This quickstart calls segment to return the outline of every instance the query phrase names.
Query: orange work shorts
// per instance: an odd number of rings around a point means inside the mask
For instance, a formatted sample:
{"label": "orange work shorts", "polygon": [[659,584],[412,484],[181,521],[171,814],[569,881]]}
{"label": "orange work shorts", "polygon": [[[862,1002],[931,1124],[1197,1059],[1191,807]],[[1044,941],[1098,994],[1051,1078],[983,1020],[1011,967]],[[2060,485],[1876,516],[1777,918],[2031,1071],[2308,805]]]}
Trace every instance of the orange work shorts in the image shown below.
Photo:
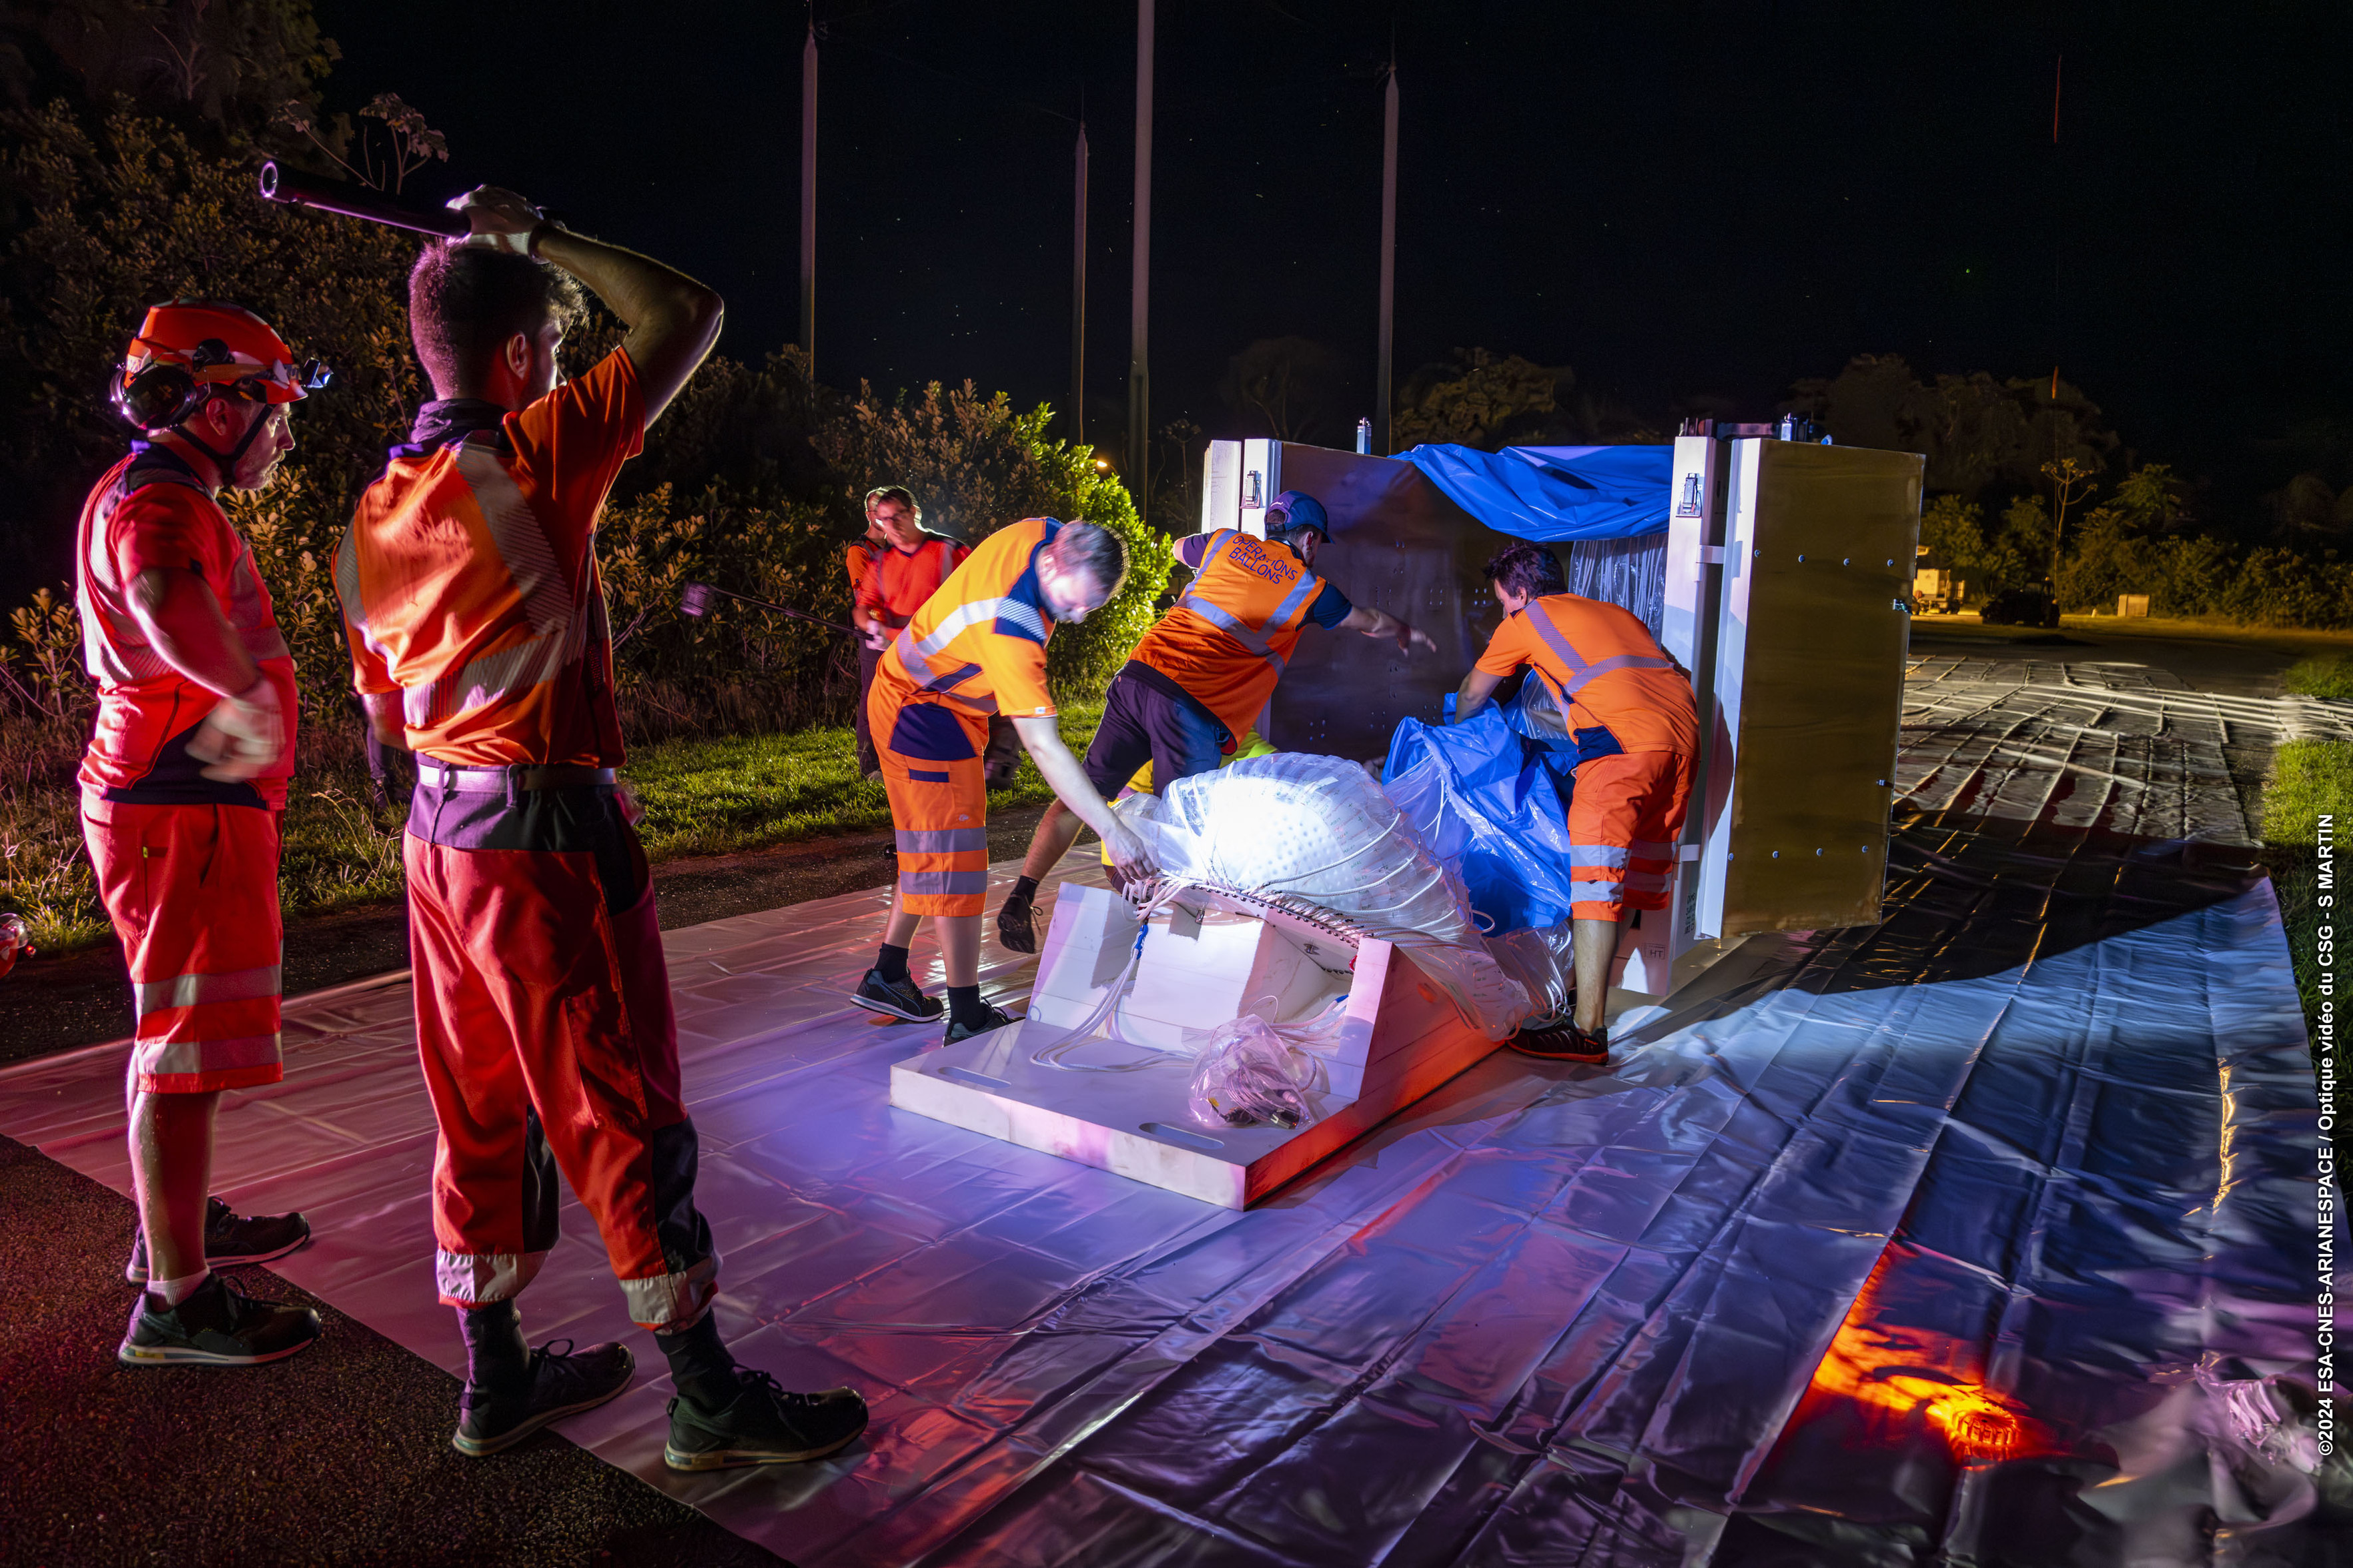
{"label": "orange work shorts", "polygon": [[278,816],[273,810],[243,805],[118,803],[85,795],[82,825],[100,893],[125,952],[137,1013],[132,1074],[139,1092],[202,1093],[280,1081],[281,920],[278,884],[280,848]]}
{"label": "orange work shorts", "polygon": [[1577,897],[1571,908],[1572,919],[1619,921],[1623,910],[1664,910],[1679,838],[1684,823],[1694,773],[1693,758],[1673,752],[1640,752],[1599,757],[1578,765],[1566,822],[1571,845],[1572,879]]}

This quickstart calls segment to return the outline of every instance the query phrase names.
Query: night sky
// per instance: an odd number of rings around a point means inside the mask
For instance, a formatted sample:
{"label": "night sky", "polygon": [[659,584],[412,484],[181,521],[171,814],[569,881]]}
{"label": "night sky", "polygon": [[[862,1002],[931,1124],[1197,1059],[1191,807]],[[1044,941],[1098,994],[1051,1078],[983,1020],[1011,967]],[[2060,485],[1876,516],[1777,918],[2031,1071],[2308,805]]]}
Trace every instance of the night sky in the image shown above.
{"label": "night sky", "polygon": [[[1342,353],[1369,413],[1376,322],[1381,75],[1393,42],[1403,98],[1396,374],[1472,344],[1576,367],[1580,386],[1662,419],[1700,396],[1763,415],[1798,377],[1831,374],[1857,352],[1900,353],[1918,370],[2063,376],[2082,385],[2137,451],[2246,486],[2267,479],[2260,443],[2295,420],[2349,410],[2347,32],[2341,5],[2024,5],[1325,4],[1319,0],[1162,0],[1156,94],[1152,416],[1238,433],[1216,390],[1229,356],[1255,338],[1298,333]],[[1072,133],[1083,101],[1092,156],[1089,436],[1115,443],[1126,363],[1134,25],[1132,5],[820,0],[818,374],[831,384],[972,379],[1028,403],[1067,400]],[[723,290],[730,304],[723,352],[754,360],[797,334],[800,6],[320,1],[320,19],[344,52],[328,89],[333,108],[396,89],[448,134],[454,161],[425,176],[433,195],[483,181],[510,184],[592,231],[674,261]],[[2052,140],[2053,70],[2064,54],[2058,146]]]}

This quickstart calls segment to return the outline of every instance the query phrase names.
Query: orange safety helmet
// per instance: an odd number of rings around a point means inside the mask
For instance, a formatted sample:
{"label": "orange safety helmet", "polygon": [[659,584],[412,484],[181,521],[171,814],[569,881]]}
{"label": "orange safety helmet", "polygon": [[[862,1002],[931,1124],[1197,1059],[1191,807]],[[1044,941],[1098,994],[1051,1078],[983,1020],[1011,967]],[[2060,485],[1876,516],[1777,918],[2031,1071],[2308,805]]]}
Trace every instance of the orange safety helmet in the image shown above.
{"label": "orange safety helmet", "polygon": [[111,399],[120,415],[143,431],[176,426],[216,395],[269,404],[290,404],[327,384],[332,374],[316,358],[297,365],[290,349],[268,324],[249,310],[232,303],[185,298],[151,308],[111,386]]}

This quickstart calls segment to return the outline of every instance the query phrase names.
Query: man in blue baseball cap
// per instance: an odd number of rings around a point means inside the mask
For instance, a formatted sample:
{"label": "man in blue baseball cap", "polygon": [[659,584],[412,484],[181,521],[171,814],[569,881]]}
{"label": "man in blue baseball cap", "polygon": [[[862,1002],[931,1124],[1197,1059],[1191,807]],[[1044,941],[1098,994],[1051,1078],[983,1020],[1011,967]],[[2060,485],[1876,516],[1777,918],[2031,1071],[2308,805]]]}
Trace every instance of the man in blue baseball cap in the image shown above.
{"label": "man in blue baseball cap", "polygon": [[[1176,604],[1141,640],[1106,689],[1103,719],[1082,765],[1092,785],[1109,799],[1147,762],[1155,794],[1181,778],[1215,769],[1262,711],[1300,638],[1311,625],[1394,640],[1401,651],[1436,648],[1430,637],[1378,609],[1358,605],[1312,571],[1316,553],[1333,538],[1327,512],[1316,498],[1293,489],[1279,495],[1267,509],[1264,539],[1228,528],[1180,541],[1178,556],[1197,575]],[[1036,952],[1033,905],[1035,887],[1075,841],[1080,820],[1058,802],[1050,805],[1029,846],[1022,876],[998,912],[999,941],[1015,952]]]}

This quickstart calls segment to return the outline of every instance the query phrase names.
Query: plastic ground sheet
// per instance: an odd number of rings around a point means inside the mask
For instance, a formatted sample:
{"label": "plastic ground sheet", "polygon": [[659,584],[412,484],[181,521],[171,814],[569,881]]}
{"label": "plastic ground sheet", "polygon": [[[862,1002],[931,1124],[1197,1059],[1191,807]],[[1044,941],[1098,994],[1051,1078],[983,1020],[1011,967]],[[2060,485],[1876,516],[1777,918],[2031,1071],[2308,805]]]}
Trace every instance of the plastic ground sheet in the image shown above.
{"label": "plastic ground sheet", "polygon": [[[703,1146],[699,1197],[723,1252],[721,1321],[739,1357],[795,1386],[858,1385],[875,1415],[862,1443],[817,1466],[682,1478],[660,1464],[669,1385],[648,1346],[631,1392],[560,1430],[797,1564],[1610,1564],[2306,1561],[2328,1514],[2272,1390],[2311,1369],[2314,1081],[2271,887],[2211,849],[2246,838],[2219,747],[2250,719],[2140,668],[1931,659],[1912,668],[1886,920],[1874,928],[1752,939],[1619,1044],[1608,1070],[1492,1058],[1249,1213],[1236,1214],[889,1108],[887,1069],[932,1037],[871,1019],[845,999],[879,937],[882,892],[828,900],[669,932],[687,1093]],[[435,1303],[427,1191],[434,1140],[401,977],[289,1004],[284,1083],[224,1098],[216,1187],[245,1210],[307,1212],[317,1240],[275,1269],[453,1372],[464,1363],[451,1313]],[[0,1073],[0,1131],[124,1188],[120,1045],[49,1058]],[[564,1239],[522,1301],[530,1336],[633,1336],[586,1215],[567,1203]],[[1016,1002],[1031,971],[989,943],[987,989]]]}

